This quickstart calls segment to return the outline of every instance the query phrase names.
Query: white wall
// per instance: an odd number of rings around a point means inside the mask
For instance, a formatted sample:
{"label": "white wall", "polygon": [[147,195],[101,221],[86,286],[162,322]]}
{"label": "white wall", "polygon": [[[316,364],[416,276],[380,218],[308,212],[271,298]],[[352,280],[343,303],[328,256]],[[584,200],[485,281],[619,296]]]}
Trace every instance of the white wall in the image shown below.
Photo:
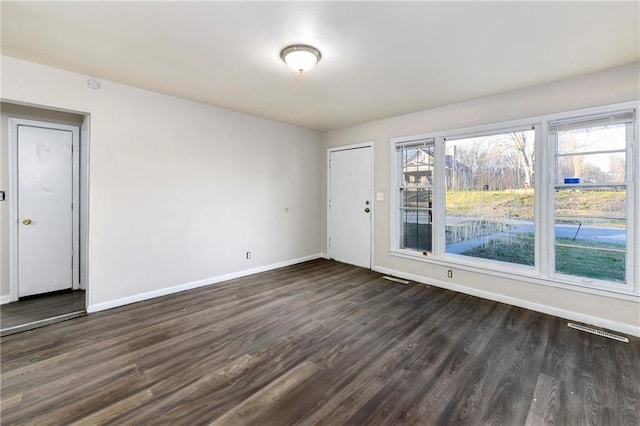
{"label": "white wall", "polygon": [[[173,287],[317,255],[321,250],[321,196],[320,192],[321,138],[317,132],[103,80],[101,90],[88,89],[86,82],[89,77],[4,56],[2,60],[2,100],[90,114],[89,211],[89,283],[88,294],[90,309],[102,308],[148,295],[162,294]],[[252,251],[252,260],[245,260],[245,251]]]}
{"label": "white wall", "polygon": [[[379,270],[392,271],[426,281],[452,287],[465,292],[491,297],[556,314],[571,314],[572,318],[579,319],[640,335],[640,305],[637,300],[621,300],[564,289],[529,283],[472,272],[457,270],[453,280],[446,278],[447,267],[397,257],[390,254],[390,199],[391,195],[390,176],[390,138],[467,127],[615,103],[640,99],[640,67],[636,64],[544,85],[407,115],[368,123],[361,125],[325,133],[322,139],[325,148],[370,141],[374,141],[375,163],[375,192],[384,192],[385,200],[375,202],[374,263]],[[326,154],[323,158],[322,181],[323,205],[326,205]],[[326,213],[323,217],[323,247],[326,247]]]}

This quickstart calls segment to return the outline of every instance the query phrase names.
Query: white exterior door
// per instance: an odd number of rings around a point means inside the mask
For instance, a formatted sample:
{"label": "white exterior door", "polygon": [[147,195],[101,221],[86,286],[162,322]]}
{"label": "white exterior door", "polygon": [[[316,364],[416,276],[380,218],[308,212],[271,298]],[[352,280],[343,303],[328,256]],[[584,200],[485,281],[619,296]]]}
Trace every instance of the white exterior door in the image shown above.
{"label": "white exterior door", "polygon": [[371,147],[359,148],[333,151],[329,153],[328,242],[329,256],[333,259],[343,262],[367,268],[371,268],[371,212],[373,205],[371,197],[372,191],[372,170]]}
{"label": "white exterior door", "polygon": [[78,129],[73,127],[44,123],[29,122],[35,125],[26,125],[22,119],[15,124],[17,164],[17,266],[18,296],[20,297],[73,288],[77,275],[77,259],[73,259],[77,238],[77,215],[74,217],[74,207],[78,209],[77,194],[77,161]]}

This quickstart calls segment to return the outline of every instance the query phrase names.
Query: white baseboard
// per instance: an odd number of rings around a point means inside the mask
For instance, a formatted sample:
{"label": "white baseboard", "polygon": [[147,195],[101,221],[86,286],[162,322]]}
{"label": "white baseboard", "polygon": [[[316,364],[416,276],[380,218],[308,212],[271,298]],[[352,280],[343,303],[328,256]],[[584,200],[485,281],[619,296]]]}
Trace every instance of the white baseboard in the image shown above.
{"label": "white baseboard", "polygon": [[0,297],[0,305],[10,303],[11,301],[11,296],[9,295],[3,295],[1,296]]}
{"label": "white baseboard", "polygon": [[126,297],[106,302],[88,305],[86,309],[88,313],[92,313],[117,307],[154,298],[184,291],[250,275],[292,265],[315,259],[321,258],[323,254],[316,254],[307,256],[246,270],[186,283],[149,292],[141,293]]}
{"label": "white baseboard", "polygon": [[462,293],[527,309],[575,321],[606,329],[613,330],[626,334],[640,337],[640,328],[631,324],[618,322],[599,317],[584,314],[533,302],[483,290],[473,288],[453,283],[432,279],[379,266],[375,266],[374,270],[381,273],[398,277],[433,286],[447,289]]}

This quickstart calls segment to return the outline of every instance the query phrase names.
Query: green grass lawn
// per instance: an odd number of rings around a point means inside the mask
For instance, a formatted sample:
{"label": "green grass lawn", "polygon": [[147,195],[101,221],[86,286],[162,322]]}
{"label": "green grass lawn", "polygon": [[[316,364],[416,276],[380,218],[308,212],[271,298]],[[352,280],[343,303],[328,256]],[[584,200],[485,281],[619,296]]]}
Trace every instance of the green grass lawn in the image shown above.
{"label": "green grass lawn", "polygon": [[[534,189],[517,189],[515,190],[493,191],[480,191],[470,190],[446,192],[446,208],[448,214],[465,215],[488,218],[507,218],[525,220],[533,220],[534,212]],[[557,192],[555,196],[558,215],[601,215],[605,217],[616,216],[623,213],[626,197],[626,191],[604,190],[588,190],[566,189]],[[619,221],[610,221],[609,226],[616,227],[625,226]]]}
{"label": "green grass lawn", "polygon": [[[625,281],[625,253],[609,251],[556,246],[556,272],[581,277],[623,282]],[[481,258],[532,266],[534,265],[534,236],[530,233],[523,233],[507,238],[500,238],[491,240],[483,246],[474,248],[463,253],[464,255]],[[577,244],[571,238],[559,238],[555,241],[560,244]],[[598,243],[598,248],[620,248],[620,245]],[[580,239],[579,245],[586,247],[593,247],[596,245]]]}
{"label": "green grass lawn", "polygon": [[468,215],[488,217],[492,217],[497,214],[502,217],[508,217],[516,219],[533,220],[534,212],[534,193],[533,189],[523,189],[519,190],[489,191],[446,191],[446,200],[447,212],[462,215]]}
{"label": "green grass lawn", "polygon": [[532,266],[534,265],[534,235],[530,233],[522,233],[513,235],[509,237],[500,238],[489,240],[487,244],[472,249],[462,253],[464,255],[481,258]]}
{"label": "green grass lawn", "polygon": [[[562,247],[556,246],[556,271],[562,273],[589,278],[593,278],[614,281],[625,282],[625,253],[600,250],[583,249],[570,247]],[[599,243],[597,247],[606,248],[620,248],[620,245]],[[568,238],[558,238],[557,243],[571,244],[572,240]],[[581,240],[580,245],[585,246],[585,240]]]}
{"label": "green grass lawn", "polygon": [[[499,233],[510,233],[512,227],[503,219],[533,220],[534,210],[534,189],[517,189],[500,191],[446,191],[446,212],[454,216],[468,216],[472,218],[468,224],[462,221],[454,227],[447,227],[446,238],[447,244]],[[579,245],[585,248],[577,248],[556,246],[556,271],[567,275],[621,282],[625,282],[625,253],[606,251],[606,249],[619,249],[621,245],[591,242],[587,240],[574,241],[570,238],[557,238],[556,244]],[[597,222],[597,226],[624,227],[626,223],[625,219],[609,219],[623,214],[626,197],[626,191],[606,190],[587,190],[570,188],[557,191],[555,195],[557,213],[561,216],[601,216],[610,218],[587,220],[582,224],[586,226],[592,222]],[[500,261],[529,266],[534,266],[534,236],[530,233],[517,233],[503,237],[492,239],[482,246],[471,249],[461,254],[473,257]],[[405,223],[404,248],[431,251],[431,225]]]}

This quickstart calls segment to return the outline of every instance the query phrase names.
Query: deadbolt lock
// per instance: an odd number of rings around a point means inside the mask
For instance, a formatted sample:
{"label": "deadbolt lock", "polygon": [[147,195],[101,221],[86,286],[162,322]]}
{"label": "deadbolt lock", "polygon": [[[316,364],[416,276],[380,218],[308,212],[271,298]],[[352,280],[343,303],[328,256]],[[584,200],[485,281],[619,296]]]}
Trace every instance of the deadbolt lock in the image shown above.
{"label": "deadbolt lock", "polygon": [[32,221],[30,218],[27,218],[23,219],[22,223],[25,225],[29,225],[33,222]]}

